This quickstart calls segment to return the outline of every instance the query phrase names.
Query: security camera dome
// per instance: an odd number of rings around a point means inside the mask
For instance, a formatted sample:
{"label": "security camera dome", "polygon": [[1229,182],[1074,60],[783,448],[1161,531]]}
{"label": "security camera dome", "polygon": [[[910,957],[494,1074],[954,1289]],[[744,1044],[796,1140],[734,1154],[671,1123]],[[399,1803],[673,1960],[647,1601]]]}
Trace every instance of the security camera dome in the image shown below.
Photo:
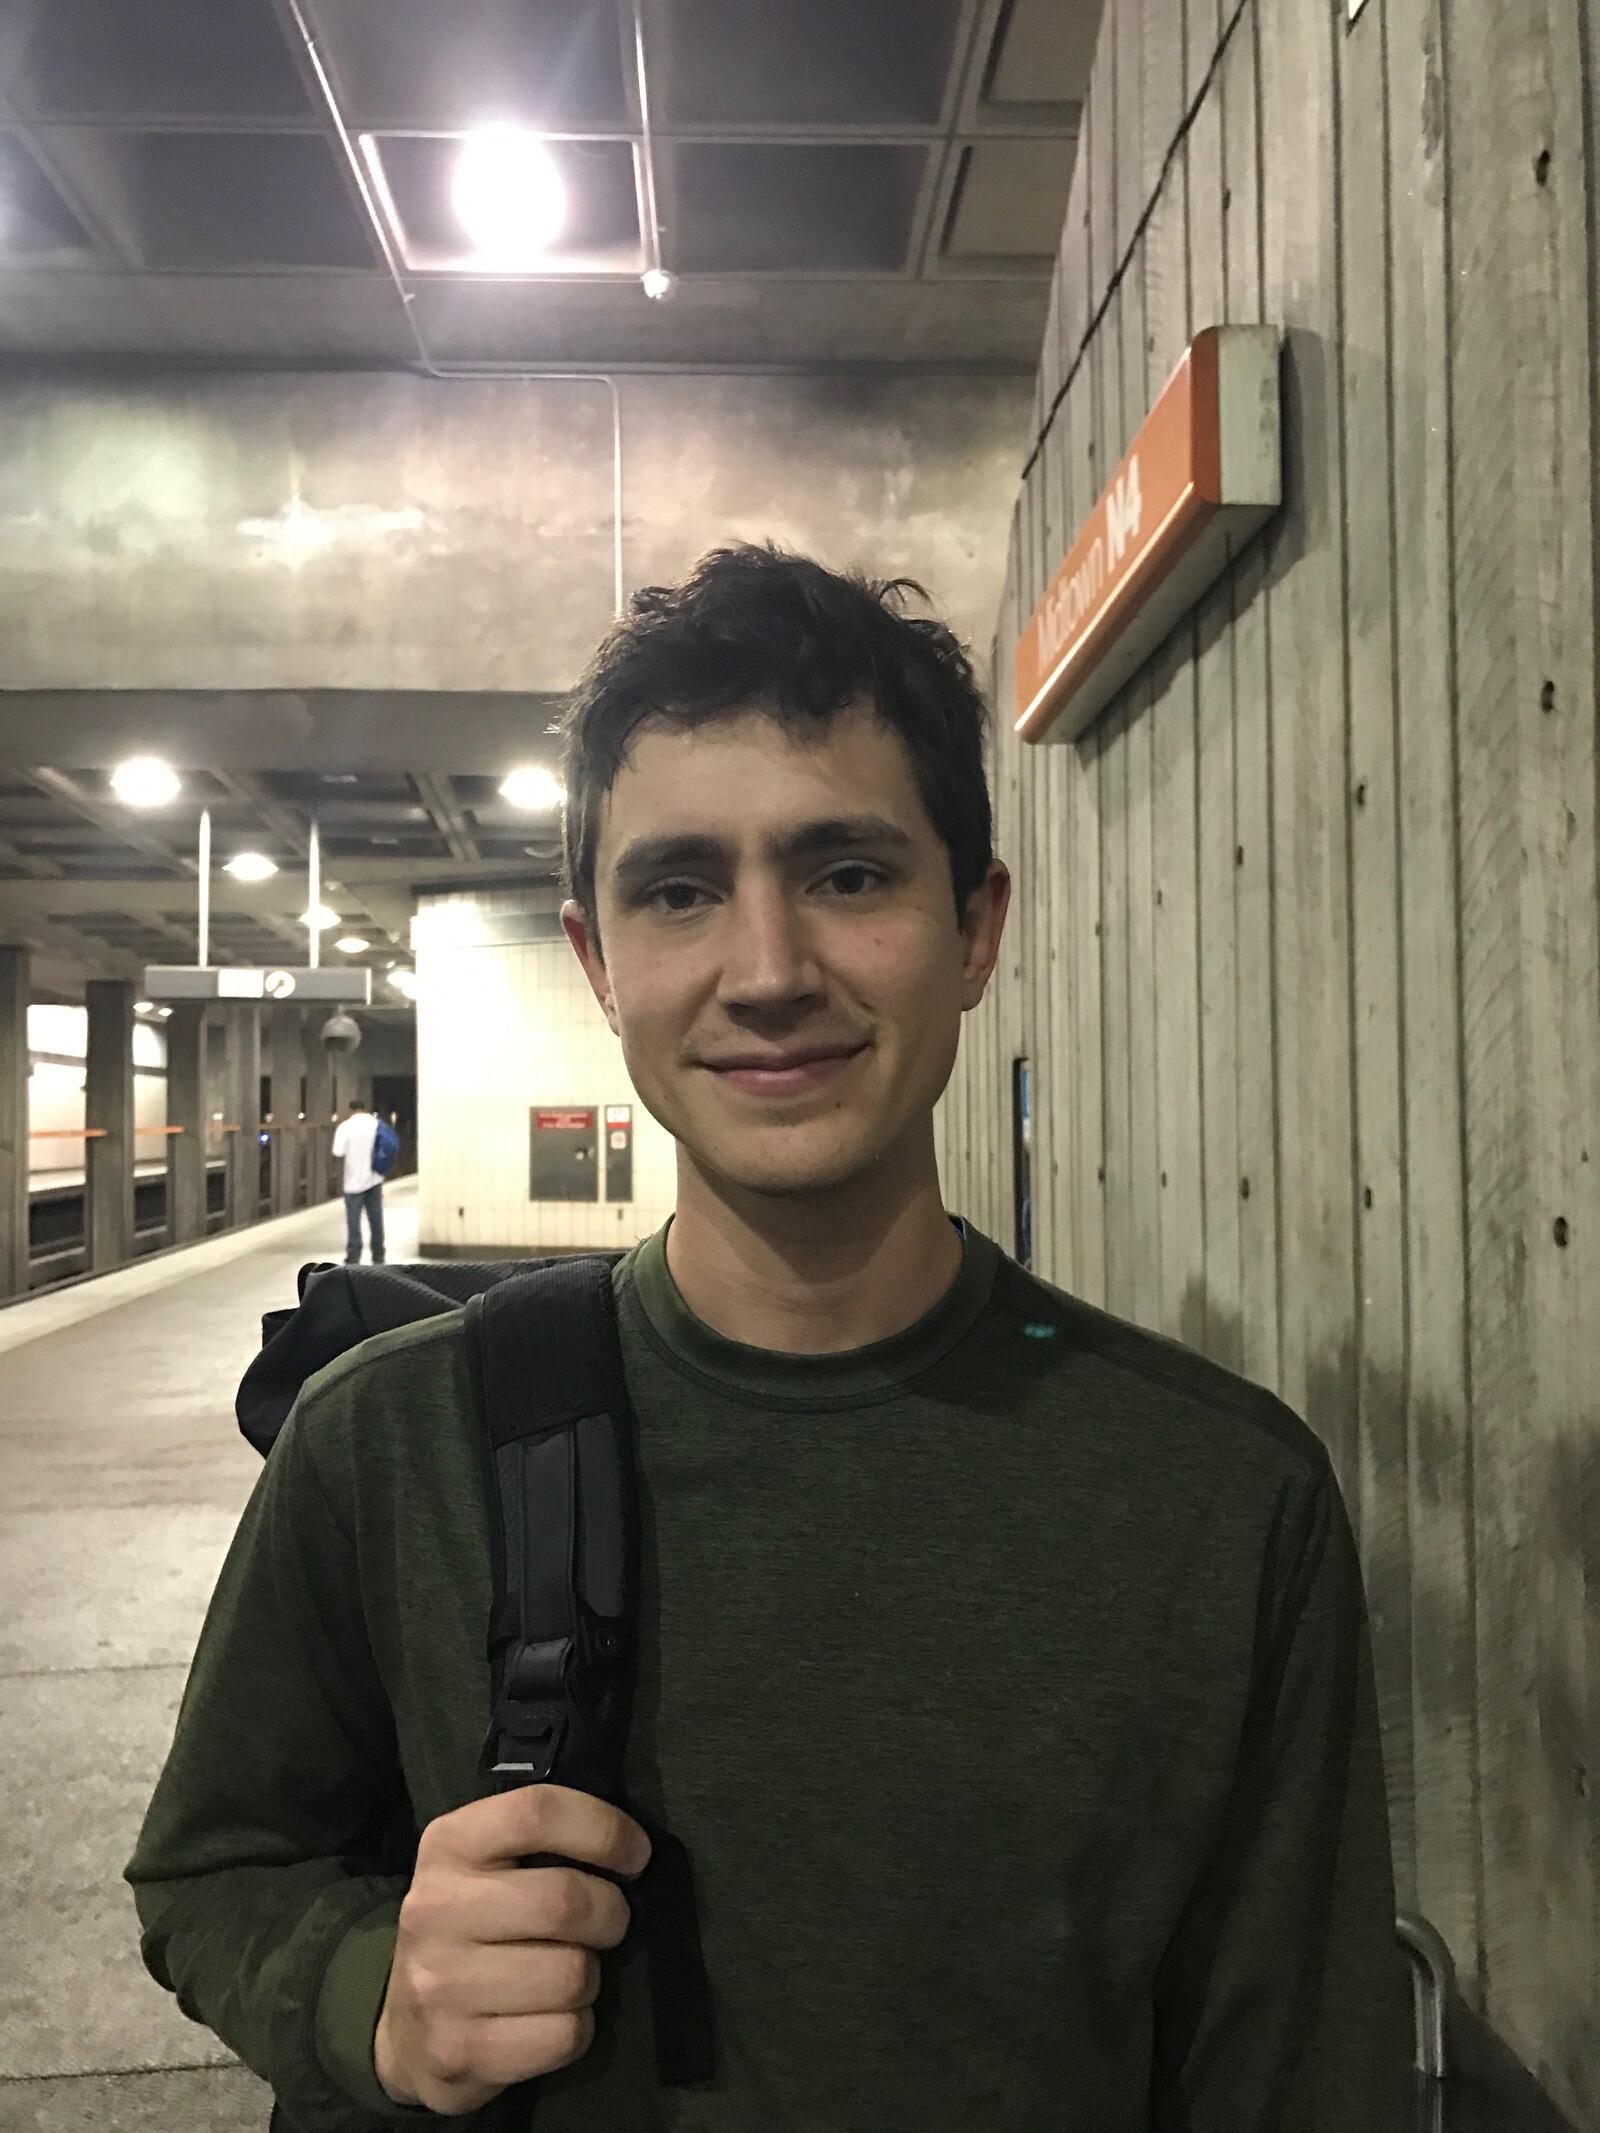
{"label": "security camera dome", "polygon": [[340,1008],[334,1012],[322,1027],[321,1042],[331,1051],[353,1053],[361,1044],[361,1031],[356,1019]]}

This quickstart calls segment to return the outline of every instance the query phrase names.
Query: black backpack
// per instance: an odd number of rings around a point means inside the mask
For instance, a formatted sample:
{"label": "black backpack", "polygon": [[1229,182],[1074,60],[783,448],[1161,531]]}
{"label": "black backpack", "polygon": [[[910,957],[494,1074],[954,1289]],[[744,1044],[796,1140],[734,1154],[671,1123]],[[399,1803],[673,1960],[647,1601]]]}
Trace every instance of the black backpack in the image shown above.
{"label": "black backpack", "polygon": [[[620,1252],[497,1264],[450,1263],[368,1268],[318,1263],[300,1269],[298,1307],[265,1314],[262,1349],[241,1380],[235,1407],[242,1434],[266,1456],[306,1379],[368,1336],[464,1306],[475,1427],[489,1517],[494,1600],[487,1632],[494,1700],[480,1766],[503,1789],[546,1781],[581,1789],[623,1807],[623,1766],[637,1649],[639,1521],[636,1428],[624,1381],[610,1272]],[[711,2012],[690,1861],[680,1840],[644,1821],[653,1849],[651,1863],[631,1889],[648,1956],[658,2076],[665,2086],[705,2081],[715,2071]],[[416,1820],[405,1802],[409,1857],[414,1858]],[[568,1864],[542,1854],[525,1865]]]}

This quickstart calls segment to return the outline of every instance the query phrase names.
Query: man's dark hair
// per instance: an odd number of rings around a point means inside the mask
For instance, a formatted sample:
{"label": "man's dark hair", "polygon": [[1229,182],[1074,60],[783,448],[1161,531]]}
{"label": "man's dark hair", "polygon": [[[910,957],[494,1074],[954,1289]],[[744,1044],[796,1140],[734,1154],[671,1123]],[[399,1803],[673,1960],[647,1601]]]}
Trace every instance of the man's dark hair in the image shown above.
{"label": "man's dark hair", "polygon": [[864,698],[905,742],[923,803],[949,854],[958,924],[992,861],[992,817],[983,757],[987,712],[965,648],[942,622],[905,612],[906,596],[929,597],[913,579],[873,581],[856,572],[840,573],[772,545],[738,544],[710,550],[680,584],[640,588],[600,644],[570,701],[562,727],[566,893],[578,901],[598,947],[595,871],[600,807],[620,770],[632,732],[644,717],[660,716],[687,730],[744,706],[760,706],[788,731],[818,736],[848,702]]}

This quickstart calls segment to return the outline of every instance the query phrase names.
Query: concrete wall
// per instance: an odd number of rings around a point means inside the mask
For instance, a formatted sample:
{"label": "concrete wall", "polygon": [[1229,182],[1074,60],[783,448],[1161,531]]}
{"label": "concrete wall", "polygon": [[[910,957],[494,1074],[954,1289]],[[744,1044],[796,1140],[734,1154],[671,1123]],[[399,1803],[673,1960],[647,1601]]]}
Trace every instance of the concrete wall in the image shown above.
{"label": "concrete wall", "polygon": [[[558,893],[523,890],[425,900],[415,925],[419,1083],[419,1240],[423,1251],[523,1253],[625,1247],[662,1226],[676,1198],[676,1143],[638,1102],[620,1051],[556,917]],[[536,1106],[598,1109],[600,1199],[578,1204],[531,1197],[531,1114]],[[605,1106],[628,1105],[632,1108],[633,1190],[627,1201],[604,1198]]]}
{"label": "concrete wall", "polygon": [[994,767],[1001,851],[1019,875],[1005,957],[940,1110],[949,1203],[1011,1238],[1010,1062],[1027,1055],[1037,1080],[1034,1234],[1044,1275],[1202,1347],[1281,1391],[1327,1442],[1361,1536],[1380,1685],[1400,1899],[1444,1933],[1467,1997],[1580,2128],[1600,2129],[1600,1427],[1592,1330],[1600,1283],[1600,1013],[1597,944],[1592,234],[1598,202],[1586,59],[1600,34],[1597,0],[1369,0],[1363,13],[1254,0],[1111,0],[1097,56],[1034,412],[1037,447],[1014,518],[996,687],[1007,702],[1014,639],[1193,330],[1222,319],[1285,327],[1286,509],[1078,745],[1020,746],[1003,721]]}
{"label": "concrete wall", "polygon": [[[0,600],[8,619],[0,654],[0,688],[166,689],[560,690],[571,683],[613,611],[611,401],[600,383],[433,381],[402,374],[163,376],[111,384],[7,381],[0,385]],[[730,536],[776,537],[832,560],[921,576],[963,629],[987,641],[1028,406],[1025,378],[639,377],[622,379],[625,585],[679,574],[704,548]]]}

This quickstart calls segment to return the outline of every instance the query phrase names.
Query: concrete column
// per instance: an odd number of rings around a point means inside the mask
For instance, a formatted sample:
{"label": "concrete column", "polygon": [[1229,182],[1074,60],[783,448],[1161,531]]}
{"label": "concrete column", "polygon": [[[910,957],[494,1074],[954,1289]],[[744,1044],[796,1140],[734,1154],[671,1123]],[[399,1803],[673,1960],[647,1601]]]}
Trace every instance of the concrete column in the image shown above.
{"label": "concrete column", "polygon": [[225,1077],[227,1122],[238,1129],[225,1135],[228,1152],[228,1227],[233,1228],[259,1220],[260,1009],[253,1004],[229,1007],[224,1024]]}
{"label": "concrete column", "polygon": [[304,1069],[302,1022],[298,1009],[279,1006],[269,1011],[269,1070],[271,1081],[272,1131],[270,1149],[271,1204],[274,1215],[289,1212],[296,1207],[302,1136],[299,1120],[301,1082]]}
{"label": "concrete column", "polygon": [[29,1138],[27,1013],[30,996],[30,954],[25,947],[0,946],[0,1298],[26,1293],[29,1285],[28,1225]]}
{"label": "concrete column", "polygon": [[307,1205],[320,1204],[330,1196],[331,1186],[330,1156],[333,1103],[332,1065],[328,1048],[321,1042],[320,1029],[325,1016],[314,1014],[309,1018],[306,1033],[307,1071],[306,1131]]}
{"label": "concrete column", "polygon": [[175,1245],[195,1242],[206,1234],[207,1077],[205,1008],[203,1003],[177,1003],[166,1025],[167,1089],[167,1124],[182,1129],[168,1136],[167,1194],[169,1243]]}
{"label": "concrete column", "polygon": [[86,1125],[97,1136],[86,1141],[87,1195],[85,1221],[89,1271],[100,1272],[122,1265],[132,1256],[134,1228],[134,1108],[132,1052],[134,986],[128,980],[89,980],[86,989],[88,1011]]}

